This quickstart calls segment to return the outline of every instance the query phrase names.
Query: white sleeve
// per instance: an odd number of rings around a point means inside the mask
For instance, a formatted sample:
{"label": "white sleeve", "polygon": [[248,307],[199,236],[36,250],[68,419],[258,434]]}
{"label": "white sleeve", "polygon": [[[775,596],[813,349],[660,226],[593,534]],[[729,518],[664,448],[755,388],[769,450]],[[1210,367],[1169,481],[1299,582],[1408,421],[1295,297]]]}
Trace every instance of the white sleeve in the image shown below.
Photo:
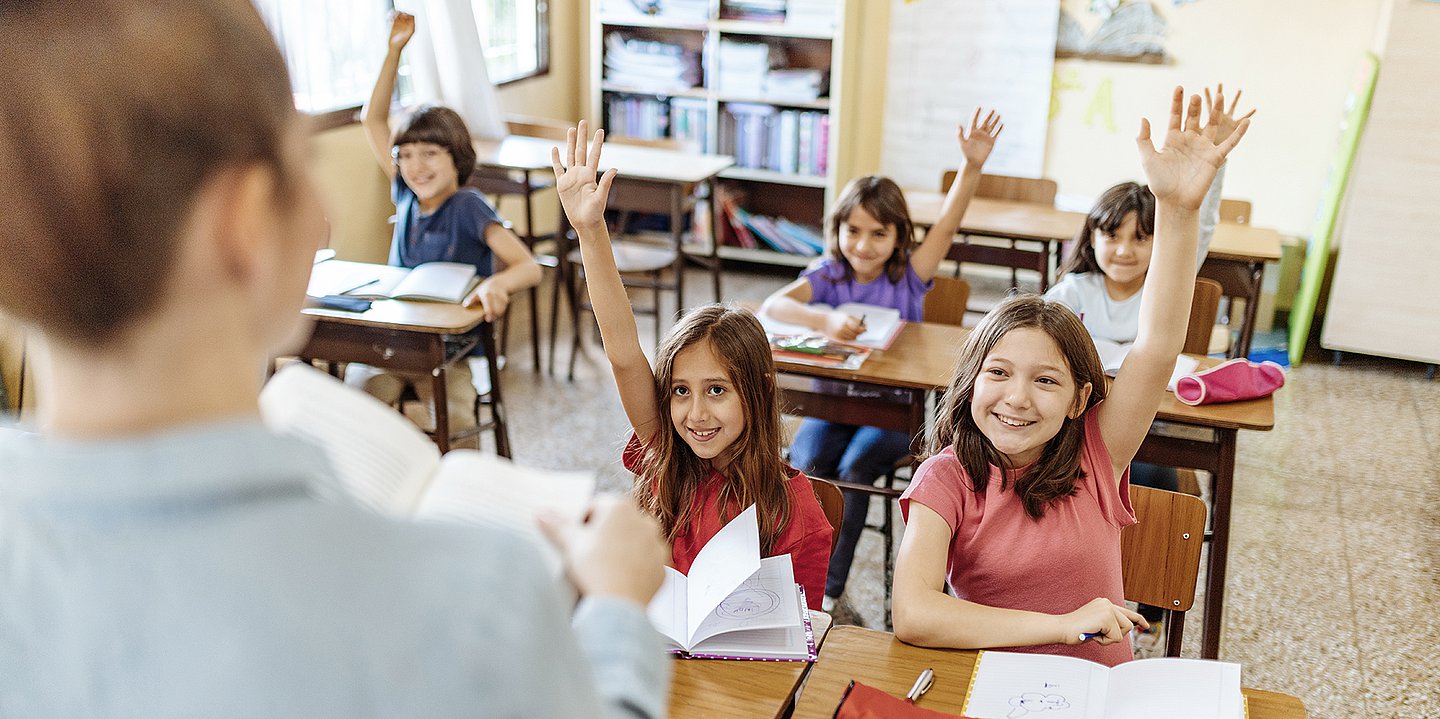
{"label": "white sleeve", "polygon": [[1219,168],[1199,210],[1199,223],[1197,269],[1204,262],[1216,228],[1219,222],[1222,187],[1227,163]]}

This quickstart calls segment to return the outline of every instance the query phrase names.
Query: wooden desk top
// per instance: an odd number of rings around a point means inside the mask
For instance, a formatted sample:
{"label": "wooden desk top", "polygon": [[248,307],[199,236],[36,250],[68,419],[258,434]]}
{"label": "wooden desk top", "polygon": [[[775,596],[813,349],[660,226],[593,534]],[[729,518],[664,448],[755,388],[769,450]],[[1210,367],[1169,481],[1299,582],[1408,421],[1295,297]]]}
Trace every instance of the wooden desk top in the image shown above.
{"label": "wooden desk top", "polygon": [[[674,671],[669,700],[669,716],[675,719],[686,717],[709,717],[743,719],[780,716],[812,664],[805,662],[778,662],[690,659],[677,659],[673,663]],[[831,626],[831,616],[821,612],[812,612],[812,626],[821,647]]]}
{"label": "wooden desk top", "polygon": [[[619,169],[619,177],[681,183],[696,183],[706,181],[734,165],[734,158],[729,156],[702,154],[606,142],[601,159],[602,170],[613,167]],[[551,147],[563,147],[564,142],[550,139],[522,136],[509,136],[500,141],[480,140],[474,143],[477,153],[477,163],[484,166],[525,170],[551,170]]]}
{"label": "wooden desk top", "polygon": [[[1039,204],[977,197],[973,199],[962,221],[961,231],[1005,238],[1066,242],[1074,238],[1084,224],[1086,214],[1061,210]],[[1221,260],[1244,261],[1279,261],[1281,249],[1279,233],[1272,229],[1221,222],[1216,229],[1207,257]],[[938,192],[906,191],[905,195],[914,223],[920,226],[931,226],[939,216],[944,195]]]}
{"label": "wooden desk top", "polygon": [[[312,307],[304,308],[301,314],[322,321],[384,329],[435,334],[462,334],[478,326],[483,320],[484,315],[482,307],[468,308],[455,304],[399,300],[376,300],[368,311],[360,313]],[[327,260],[322,264],[346,274],[367,274],[378,277],[403,271],[403,269],[385,265],[337,260]],[[312,273],[312,284],[318,278]]]}
{"label": "wooden desk top", "polygon": [[[888,350],[874,351],[857,371],[818,367],[777,360],[777,370],[792,374],[869,383],[892,387],[942,391],[949,386],[957,356],[970,329],[934,323],[907,322]],[[1178,401],[1172,393],[1165,393],[1156,419],[1221,429],[1271,430],[1274,424],[1274,396],[1248,401],[1197,406],[1190,406]],[[1202,369],[1218,364],[1224,360],[1206,357],[1196,357]]]}
{"label": "wooden desk top", "polygon": [[[849,681],[856,680],[902,698],[925,668],[934,669],[934,684],[917,705],[923,708],[956,714],[961,711],[973,669],[976,651],[929,649],[903,644],[891,634],[852,626],[841,626],[832,630],[818,661],[811,670],[793,717],[797,719],[830,719]],[[1303,719],[1306,715],[1303,703],[1295,696],[1243,688],[1248,705],[1248,719]]]}

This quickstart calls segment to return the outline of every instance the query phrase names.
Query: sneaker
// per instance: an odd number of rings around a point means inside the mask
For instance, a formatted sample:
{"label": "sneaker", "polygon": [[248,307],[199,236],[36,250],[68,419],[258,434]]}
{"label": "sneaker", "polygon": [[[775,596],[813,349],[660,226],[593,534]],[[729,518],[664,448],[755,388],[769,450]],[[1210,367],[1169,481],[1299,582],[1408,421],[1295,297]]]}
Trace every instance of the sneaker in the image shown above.
{"label": "sneaker", "polygon": [[833,614],[834,610],[840,598],[825,595],[822,600],[822,611],[828,614]]}
{"label": "sneaker", "polygon": [[1163,656],[1166,648],[1163,619],[1150,622],[1150,629],[1135,628],[1131,635],[1132,649],[1136,658],[1143,658]]}

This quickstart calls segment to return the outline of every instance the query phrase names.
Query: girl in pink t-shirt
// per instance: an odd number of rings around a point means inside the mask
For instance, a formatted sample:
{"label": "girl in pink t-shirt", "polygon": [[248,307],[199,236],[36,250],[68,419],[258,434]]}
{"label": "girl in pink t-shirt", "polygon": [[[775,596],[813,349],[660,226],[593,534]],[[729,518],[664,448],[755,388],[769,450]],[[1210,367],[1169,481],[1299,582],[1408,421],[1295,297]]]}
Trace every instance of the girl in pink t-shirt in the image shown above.
{"label": "girl in pink t-shirt", "polygon": [[[1198,209],[1216,171],[1247,130],[1247,119],[1228,140],[1216,146],[1199,133],[1200,98],[1193,96],[1185,113],[1183,88],[1175,88],[1164,146],[1157,152],[1144,119],[1137,140],[1143,166],[1158,204],[1152,265],[1143,291],[1138,338],[1107,393],[1102,366],[1083,325],[1070,310],[1032,295],[1011,297],[995,308],[968,337],[938,419],[932,444],[936,453],[923,464],[901,501],[907,523],[894,582],[894,626],[899,639],[918,645],[961,648],[999,648],[1077,655],[1111,665],[1131,659],[1126,633],[1146,620],[1123,606],[1119,530],[1135,521],[1128,494],[1127,468],[1148,431],[1183,343],[1196,271]],[[957,596],[945,593],[947,580]]]}

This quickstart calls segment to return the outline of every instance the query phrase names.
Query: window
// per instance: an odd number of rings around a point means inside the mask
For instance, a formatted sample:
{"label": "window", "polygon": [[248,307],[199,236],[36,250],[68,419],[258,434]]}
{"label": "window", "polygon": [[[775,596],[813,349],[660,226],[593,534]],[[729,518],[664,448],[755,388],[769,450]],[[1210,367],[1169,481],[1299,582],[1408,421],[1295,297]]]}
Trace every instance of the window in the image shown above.
{"label": "window", "polygon": [[[356,107],[368,100],[383,58],[392,0],[253,0],[278,43],[289,67],[295,104],[300,111],[315,114]],[[402,65],[399,81],[404,95],[408,74]]]}
{"label": "window", "polygon": [[548,49],[549,21],[548,0],[473,0],[474,11],[484,47],[488,73],[493,84],[500,84],[546,73],[548,69]]}

